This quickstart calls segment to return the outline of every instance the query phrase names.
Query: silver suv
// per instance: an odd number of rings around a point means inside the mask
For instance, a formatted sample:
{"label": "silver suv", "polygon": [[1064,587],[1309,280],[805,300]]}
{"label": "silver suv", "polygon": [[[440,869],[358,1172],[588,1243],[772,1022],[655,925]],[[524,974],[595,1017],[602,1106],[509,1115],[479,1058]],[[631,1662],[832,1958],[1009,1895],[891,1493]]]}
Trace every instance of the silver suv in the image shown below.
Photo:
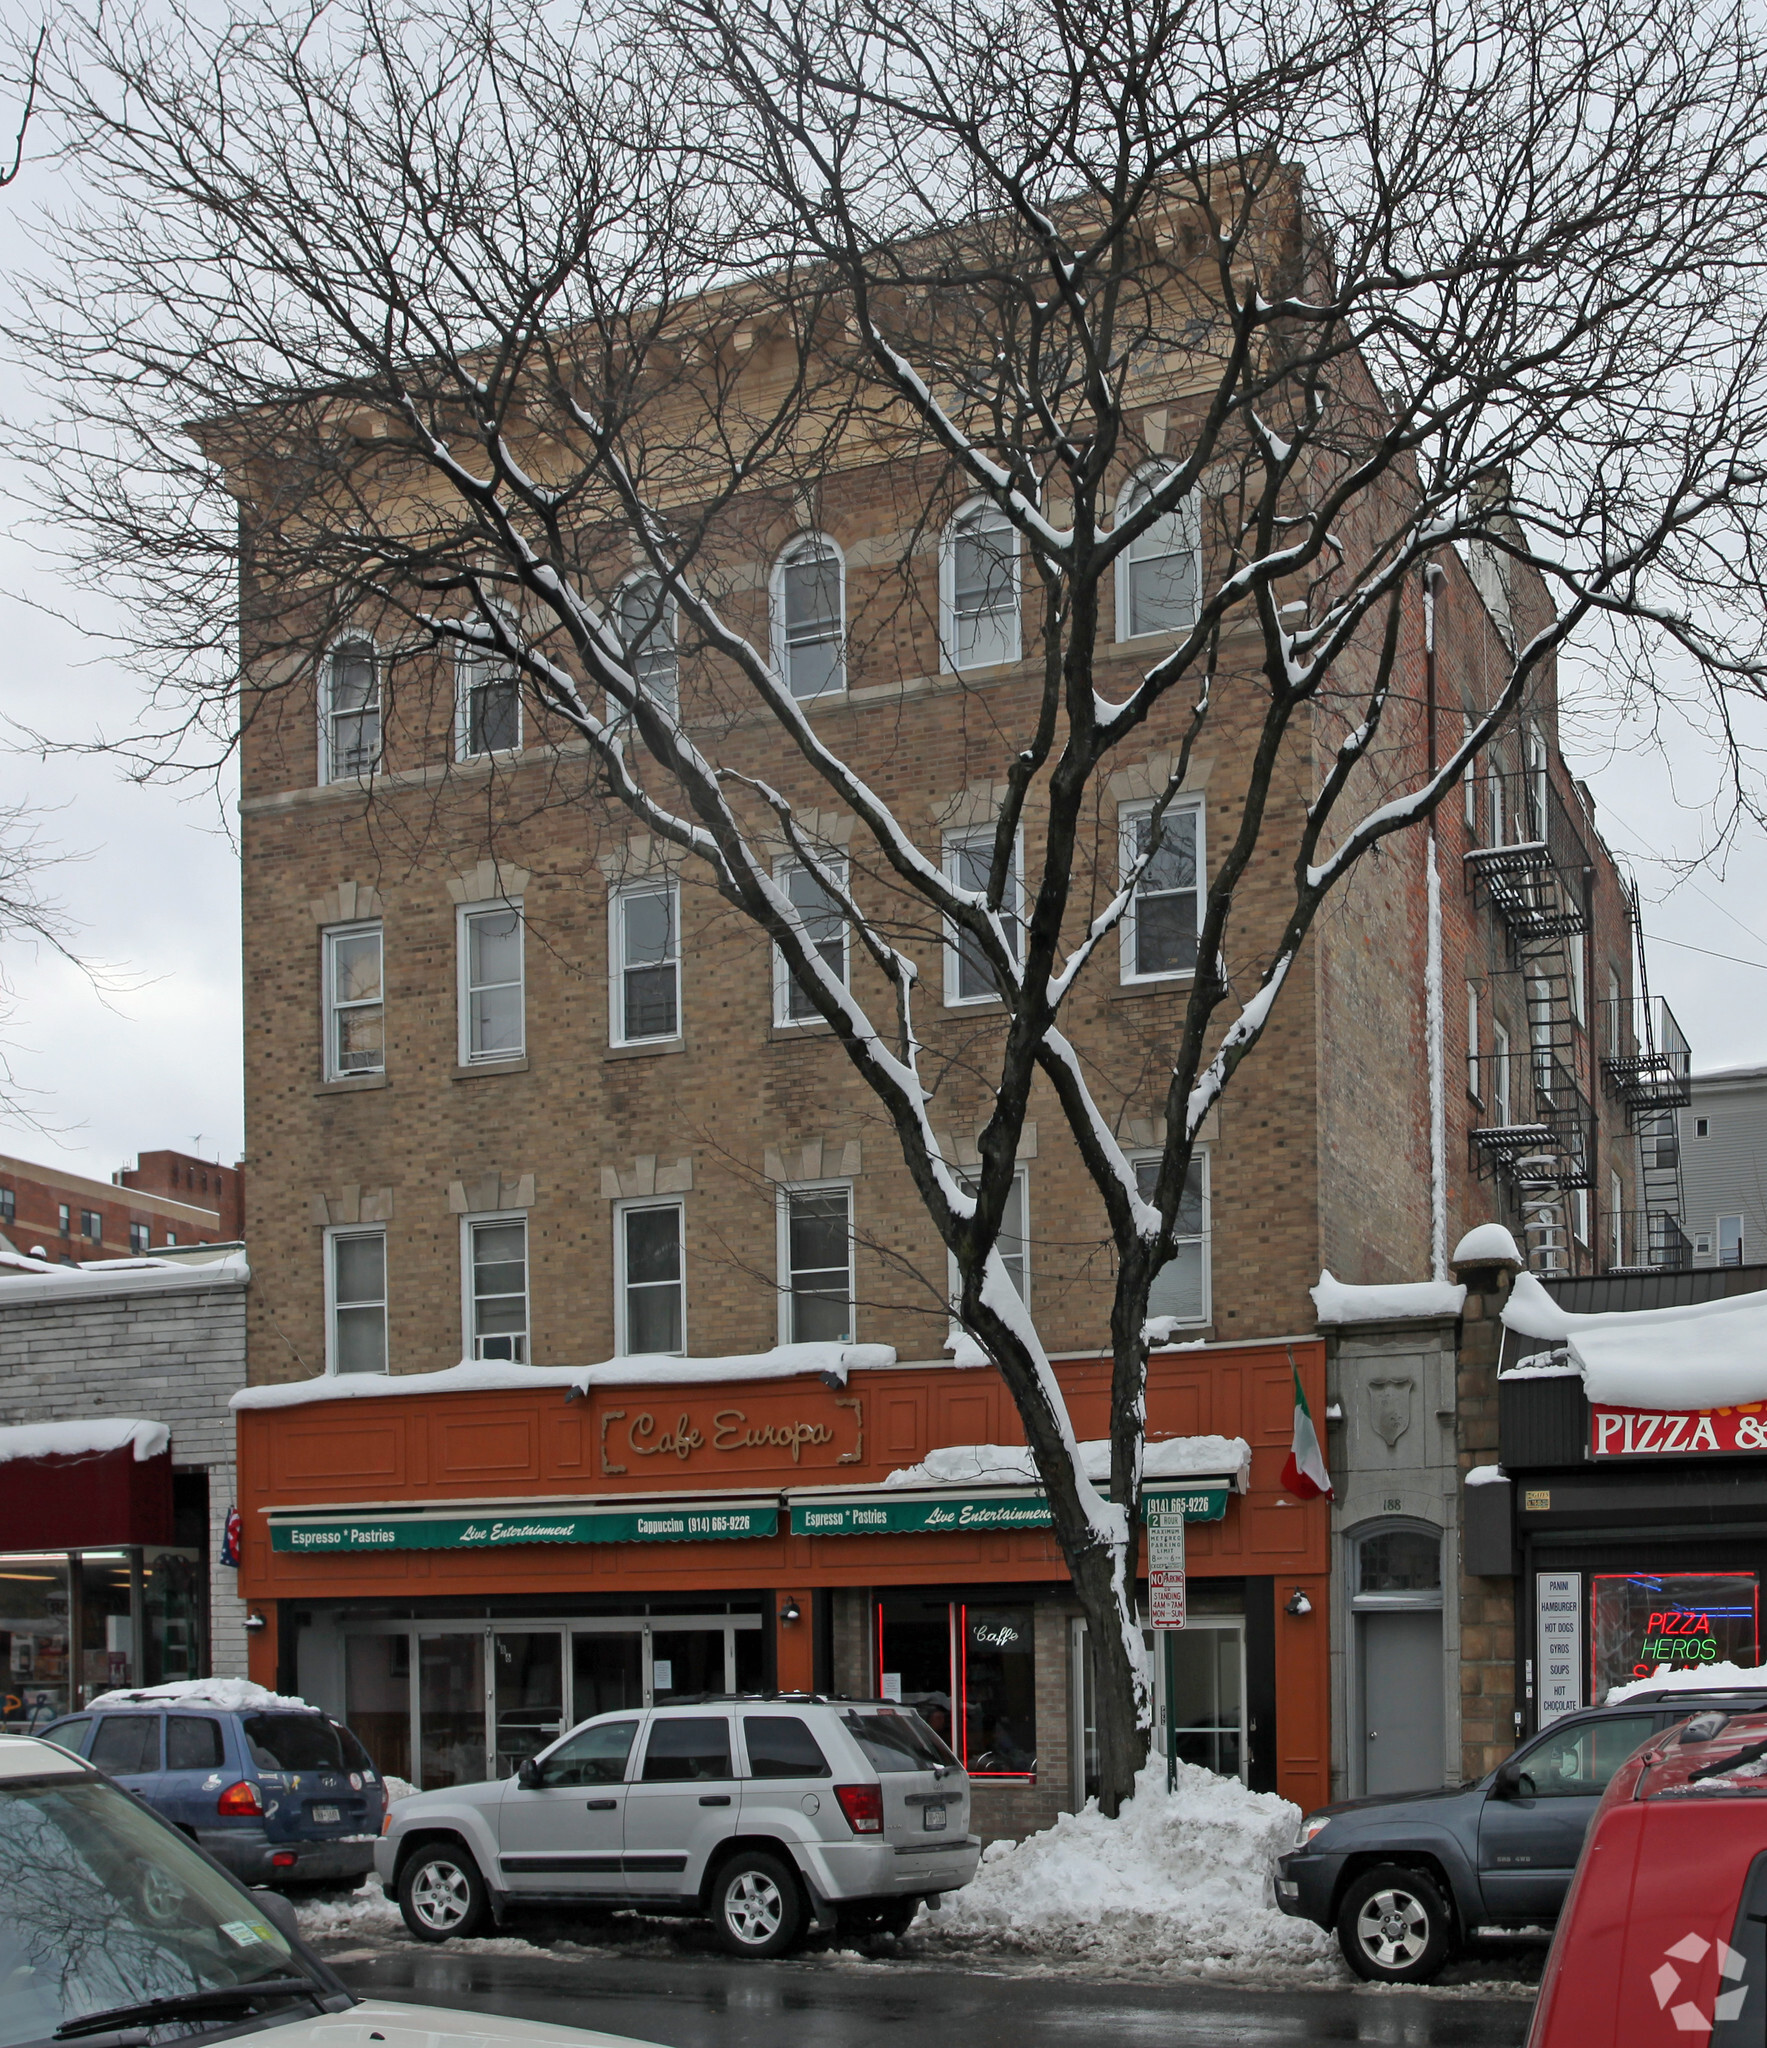
{"label": "silver suv", "polygon": [[514,1778],[423,1793],[396,1802],[376,1850],[376,1869],[419,1941],[471,1935],[524,1904],[570,1904],[708,1916],[729,1951],[758,1958],[784,1953],[809,1929],[901,1933],[920,1904],[971,1881],[981,1846],[969,1833],[969,1779],[954,1755],[918,1715],[893,1702],[771,1695],[719,1697],[597,1716],[527,1761]]}

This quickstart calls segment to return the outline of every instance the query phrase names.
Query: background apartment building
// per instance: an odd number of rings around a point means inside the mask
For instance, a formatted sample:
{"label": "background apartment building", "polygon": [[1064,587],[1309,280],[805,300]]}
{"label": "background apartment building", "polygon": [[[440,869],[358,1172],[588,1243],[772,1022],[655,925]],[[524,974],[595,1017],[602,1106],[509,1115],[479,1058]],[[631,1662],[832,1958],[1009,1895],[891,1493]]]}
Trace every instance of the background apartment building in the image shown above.
{"label": "background apartment building", "polygon": [[242,1171],[177,1151],[141,1153],[136,1167],[118,1171],[108,1183],[20,1159],[0,1156],[0,1230],[15,1250],[67,1264],[136,1256],[169,1248],[239,1242],[244,1230]]}

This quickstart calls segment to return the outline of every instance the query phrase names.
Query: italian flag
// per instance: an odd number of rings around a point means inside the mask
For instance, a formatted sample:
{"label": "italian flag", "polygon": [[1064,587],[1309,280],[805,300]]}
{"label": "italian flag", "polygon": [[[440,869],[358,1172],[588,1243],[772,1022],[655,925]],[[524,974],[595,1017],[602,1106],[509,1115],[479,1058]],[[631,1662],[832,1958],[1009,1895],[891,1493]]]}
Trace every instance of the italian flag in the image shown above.
{"label": "italian flag", "polygon": [[1282,1473],[1282,1485],[1303,1500],[1332,1495],[1333,1489],[1297,1368],[1293,1366],[1295,1400],[1292,1445]]}

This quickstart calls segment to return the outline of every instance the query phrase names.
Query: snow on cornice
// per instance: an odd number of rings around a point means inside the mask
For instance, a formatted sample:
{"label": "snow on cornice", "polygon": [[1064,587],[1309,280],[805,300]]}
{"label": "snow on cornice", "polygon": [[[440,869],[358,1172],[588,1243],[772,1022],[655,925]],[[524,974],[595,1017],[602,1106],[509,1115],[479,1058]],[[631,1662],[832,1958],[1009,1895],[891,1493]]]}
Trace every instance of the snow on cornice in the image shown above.
{"label": "snow on cornice", "polygon": [[[957,1487],[967,1485],[1041,1485],[1031,1453],[1025,1446],[975,1444],[938,1447],[917,1464],[892,1471],[882,1483],[889,1488]],[[1144,1452],[1143,1481],[1228,1477],[1242,1494],[1249,1485],[1251,1449],[1243,1438],[1205,1435],[1147,1442]],[[1077,1446],[1086,1478],[1099,1483],[1110,1477],[1110,1440],[1084,1440]]]}
{"label": "snow on cornice", "polygon": [[588,1366],[540,1367],[495,1361],[468,1361],[433,1372],[397,1374],[327,1374],[301,1381],[244,1388],[230,1398],[233,1409],[271,1409],[325,1401],[463,1392],[588,1391],[597,1386],[653,1386],[673,1388],[728,1381],[823,1376],[843,1386],[850,1371],[885,1368],[896,1364],[896,1351],[885,1345],[817,1342],[780,1345],[761,1353],[694,1358],[660,1354],[635,1354]]}
{"label": "snow on cornice", "polygon": [[1562,1346],[1571,1366],[1580,1372],[1588,1400],[1603,1406],[1666,1409],[1697,1409],[1734,1406],[1767,1400],[1767,1291],[1651,1310],[1578,1314],[1563,1309],[1532,1273],[1518,1275],[1502,1318],[1508,1329],[1549,1346]]}
{"label": "snow on cornice", "polygon": [[1358,1285],[1339,1282],[1328,1270],[1323,1270],[1318,1283],[1309,1290],[1321,1325],[1341,1325],[1402,1319],[1458,1317],[1465,1301],[1465,1287],[1457,1283],[1434,1281],[1377,1285]]}
{"label": "snow on cornice", "polygon": [[0,1251],[0,1306],[88,1300],[131,1294],[195,1292],[245,1287],[251,1275],[244,1250],[196,1263],[148,1256],[95,1261],[83,1266],[63,1266],[17,1253]]}
{"label": "snow on cornice", "polygon": [[136,1418],[91,1417],[75,1420],[0,1427],[0,1463],[51,1456],[86,1456],[111,1452],[132,1446],[136,1463],[164,1454],[169,1445],[169,1427],[162,1422]]}

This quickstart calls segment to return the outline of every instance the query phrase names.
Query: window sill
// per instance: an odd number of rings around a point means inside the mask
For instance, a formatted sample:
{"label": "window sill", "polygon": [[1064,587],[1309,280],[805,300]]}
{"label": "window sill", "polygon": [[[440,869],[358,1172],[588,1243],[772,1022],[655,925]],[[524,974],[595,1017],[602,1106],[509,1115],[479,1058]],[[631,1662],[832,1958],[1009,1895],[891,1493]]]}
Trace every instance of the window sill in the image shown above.
{"label": "window sill", "polygon": [[609,1047],[604,1054],[604,1059],[612,1061],[634,1059],[683,1053],[686,1049],[685,1037],[678,1036],[672,1039]]}
{"label": "window sill", "polygon": [[819,1017],[799,1022],[786,1023],[774,1022],[769,1028],[769,1041],[776,1043],[787,1043],[815,1036],[832,1037],[836,1035],[833,1027],[824,1019]]}
{"label": "window sill", "polygon": [[1143,977],[1110,985],[1107,989],[1107,1000],[1117,1001],[1157,995],[1188,986],[1194,982],[1194,970],[1185,970],[1170,975],[1155,977]]}
{"label": "window sill", "polygon": [[456,1066],[452,1072],[452,1078],[457,1081],[492,1076],[529,1072],[530,1062],[526,1054],[518,1057],[484,1061]]}
{"label": "window sill", "polygon": [[316,1096],[344,1094],[384,1088],[389,1085],[387,1075],[383,1072],[377,1074],[345,1077],[320,1084],[313,1091]]}

